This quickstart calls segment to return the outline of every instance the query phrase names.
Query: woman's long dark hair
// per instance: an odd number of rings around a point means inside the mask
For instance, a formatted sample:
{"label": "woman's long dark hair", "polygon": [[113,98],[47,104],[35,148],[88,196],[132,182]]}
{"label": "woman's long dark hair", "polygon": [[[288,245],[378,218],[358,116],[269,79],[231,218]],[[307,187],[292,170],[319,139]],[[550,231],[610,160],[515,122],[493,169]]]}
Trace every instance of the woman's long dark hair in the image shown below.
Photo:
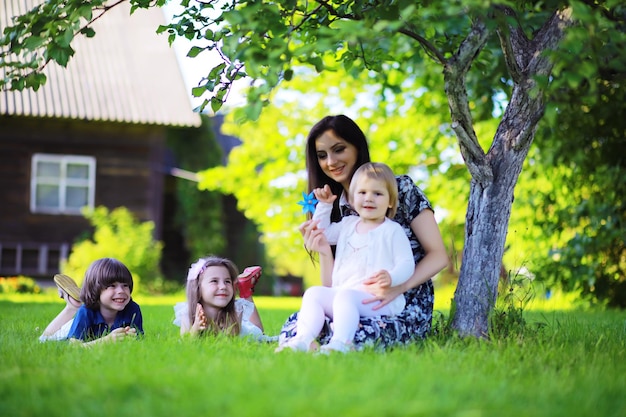
{"label": "woman's long dark hair", "polygon": [[[363,132],[353,120],[344,115],[325,116],[310,129],[306,144],[306,162],[308,181],[308,192],[310,193],[313,189],[322,187],[326,184],[329,185],[333,193],[339,197],[343,191],[343,186],[326,175],[321,168],[318,159],[315,144],[316,140],[326,131],[331,130],[339,137],[356,147],[357,151],[357,160],[352,172],[350,174],[350,178],[359,167],[365,163],[370,162],[369,150],[366,138]],[[341,216],[339,209],[339,198],[336,198],[330,220],[334,222],[339,220]]]}

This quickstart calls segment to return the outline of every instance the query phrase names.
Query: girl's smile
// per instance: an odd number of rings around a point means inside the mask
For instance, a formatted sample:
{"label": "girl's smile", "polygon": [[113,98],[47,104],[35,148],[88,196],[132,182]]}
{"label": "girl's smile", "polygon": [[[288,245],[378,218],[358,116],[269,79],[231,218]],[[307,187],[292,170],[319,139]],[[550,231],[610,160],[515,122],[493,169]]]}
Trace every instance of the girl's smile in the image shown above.
{"label": "girl's smile", "polygon": [[225,307],[230,303],[234,296],[234,288],[232,279],[227,268],[223,266],[208,266],[200,277],[201,281],[200,288],[201,302],[206,314],[211,315],[211,311],[216,311]]}

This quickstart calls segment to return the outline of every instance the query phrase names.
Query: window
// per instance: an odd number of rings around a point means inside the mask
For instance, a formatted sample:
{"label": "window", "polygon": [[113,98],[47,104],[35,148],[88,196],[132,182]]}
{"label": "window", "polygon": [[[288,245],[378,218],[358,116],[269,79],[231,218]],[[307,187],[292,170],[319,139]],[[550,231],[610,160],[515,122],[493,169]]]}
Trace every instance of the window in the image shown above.
{"label": "window", "polygon": [[95,158],[84,156],[56,155],[46,154],[34,154],[32,161],[31,191],[30,206],[31,212],[38,213],[61,214],[73,214],[80,215],[82,207],[86,206],[90,208],[94,208],[95,182]]}

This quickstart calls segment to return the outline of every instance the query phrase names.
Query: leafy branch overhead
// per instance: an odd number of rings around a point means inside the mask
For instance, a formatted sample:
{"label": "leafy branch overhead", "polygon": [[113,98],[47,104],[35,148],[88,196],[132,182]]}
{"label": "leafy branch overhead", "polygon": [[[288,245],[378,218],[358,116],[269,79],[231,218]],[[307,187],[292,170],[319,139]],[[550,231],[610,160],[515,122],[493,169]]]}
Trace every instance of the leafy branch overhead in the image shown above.
{"label": "leafy branch overhead", "polygon": [[[207,93],[212,97],[204,101],[200,110],[210,103],[214,111],[219,109],[234,81],[245,76],[253,80],[248,98],[250,106],[248,116],[254,120],[269,101],[270,92],[283,80],[290,80],[301,67],[310,66],[318,72],[342,68],[356,75],[364,68],[371,72],[371,77],[393,91],[401,91],[401,82],[390,80],[385,74],[390,70],[410,71],[421,63],[423,57],[406,41],[415,42],[431,57],[442,63],[453,52],[455,33],[447,42],[435,44],[426,39],[428,35],[435,35],[434,31],[426,33],[413,23],[421,21],[422,17],[414,2],[254,2],[244,1],[230,2],[211,1],[190,4],[168,25],[158,30],[169,32],[171,42],[178,36],[183,36],[197,44],[188,52],[191,57],[207,51],[217,51],[223,62],[214,66],[192,91],[197,98]],[[457,17],[447,20],[449,24],[460,23],[467,18],[460,6],[448,6],[446,12],[457,12]],[[444,13],[435,6],[426,11],[443,17]],[[404,62],[405,68],[400,67],[399,62]]]}
{"label": "leafy branch overhead", "polygon": [[[64,1],[42,1],[22,15],[13,17],[12,23],[3,29],[0,39],[0,73],[4,74],[0,80],[0,90],[7,89],[20,91],[27,88],[37,91],[47,80],[42,71],[52,61],[65,68],[75,52],[71,45],[76,36],[94,37],[96,32],[90,26],[97,20],[103,17],[107,11],[129,0],[94,0],[87,2],[83,0],[66,0]],[[166,0],[132,0],[131,14],[137,9],[153,6],[162,6]]]}
{"label": "leafy branch overhead", "polygon": [[46,76],[40,72],[52,60],[65,67],[69,60],[75,54],[70,44],[77,33],[82,33],[91,38],[96,33],[87,26],[80,28],[81,22],[92,22],[93,10],[98,10],[101,4],[77,6],[69,3],[65,8],[61,5],[52,3],[43,3],[30,10],[27,15],[13,17],[13,26],[4,28],[0,43],[2,47],[0,64],[4,70],[4,79],[0,80],[0,87],[21,90],[25,88],[31,88],[36,91],[46,80]]}
{"label": "leafy branch overhead", "polygon": [[[419,4],[413,1],[322,1],[312,2],[286,1],[212,0],[203,2],[183,0],[181,12],[168,24],[157,28],[159,33],[167,32],[170,44],[178,36],[194,42],[187,55],[193,57],[214,51],[221,57],[192,90],[194,97],[206,97],[197,110],[202,111],[209,105],[213,111],[219,110],[228,97],[235,81],[248,76],[251,80],[249,117],[254,119],[268,102],[271,90],[282,80],[290,80],[301,66],[311,66],[319,72],[340,67],[356,75],[364,68],[371,72],[371,77],[394,93],[402,92],[402,82],[387,75],[394,70],[409,75],[419,73],[422,59],[430,59],[449,69],[457,67],[460,75],[466,73],[471,65],[477,66],[484,77],[481,87],[491,92],[507,88],[506,79],[519,80],[521,71],[514,58],[530,40],[524,38],[559,10],[558,2],[531,2],[519,10],[505,1],[495,5],[476,0]],[[51,60],[65,67],[74,53],[70,43],[76,35],[95,36],[90,25],[112,8],[126,1],[132,4],[131,13],[137,9],[164,5],[166,0],[96,0],[87,3],[82,0],[50,0],[14,19],[13,25],[4,28],[0,44],[0,66],[4,71],[0,87],[18,90],[25,88],[38,89],[46,80],[41,71]],[[619,23],[625,18],[614,0],[603,6],[579,2],[577,10],[602,15],[607,21]],[[468,109],[463,108],[458,133],[467,140],[466,157],[476,158],[480,153],[467,122],[471,119]],[[504,55],[508,76],[504,79],[500,76],[504,68],[496,55]],[[502,43],[501,52],[492,38],[495,28]],[[474,51],[460,61],[463,48]],[[572,54],[565,54],[559,58],[570,56],[569,63],[577,62]],[[489,53],[479,55],[486,45]],[[469,40],[479,42],[470,47]]]}

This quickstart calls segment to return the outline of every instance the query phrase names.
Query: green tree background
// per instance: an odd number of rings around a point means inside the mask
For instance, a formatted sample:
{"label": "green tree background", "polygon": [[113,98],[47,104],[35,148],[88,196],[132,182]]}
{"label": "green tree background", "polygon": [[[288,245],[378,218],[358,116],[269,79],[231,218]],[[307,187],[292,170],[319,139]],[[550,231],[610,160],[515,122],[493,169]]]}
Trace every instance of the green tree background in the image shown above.
{"label": "green tree background", "polygon": [[[466,333],[482,335],[499,276],[526,268],[536,276],[577,289],[599,301],[617,305],[624,284],[623,205],[623,159],[618,156],[625,134],[620,117],[626,61],[625,7],[617,0],[601,2],[575,1],[500,2],[466,1],[419,3],[410,1],[276,2],[245,1],[182,3],[186,10],[169,25],[159,28],[172,40],[178,35],[196,42],[189,52],[190,57],[218,48],[223,58],[192,91],[197,96],[209,95],[203,106],[218,111],[233,82],[247,75],[256,81],[247,96],[250,105],[232,117],[245,144],[232,154],[233,166],[212,169],[203,175],[200,187],[235,194],[244,213],[258,223],[276,268],[312,277],[311,265],[296,252],[301,243],[293,229],[303,218],[295,201],[304,188],[302,149],[307,129],[337,104],[356,119],[370,135],[373,159],[387,161],[398,172],[411,171],[442,213],[442,228],[456,264],[461,248],[467,253],[455,299],[458,304],[456,325]],[[13,88],[35,87],[44,80],[33,70],[49,59],[64,65],[72,54],[68,44],[75,33],[93,34],[80,23],[91,18],[100,1],[85,6],[68,1],[56,10],[49,1],[5,30],[1,43],[22,57],[36,49],[46,50],[27,65],[13,65],[6,59],[1,62],[8,74],[1,82]],[[276,87],[287,88],[290,81],[296,100],[274,94]],[[469,232],[459,241],[464,222],[465,230],[490,231],[477,238]],[[523,170],[513,199],[513,191],[498,191],[516,184],[523,161]],[[150,7],[150,2],[131,0],[133,7]],[[468,217],[458,214],[469,200]],[[256,124],[242,124],[242,119],[259,120]],[[481,209],[495,209],[475,216]]]}
{"label": "green tree background", "polygon": [[[255,224],[238,212],[236,199],[232,194],[215,191],[200,190],[197,182],[189,179],[169,177],[165,190],[170,196],[167,200],[171,206],[168,216],[168,221],[164,231],[173,243],[170,247],[177,250],[169,253],[167,244],[164,248],[163,272],[171,279],[184,281],[189,265],[197,259],[211,254],[228,257],[241,267],[258,263],[265,265],[265,255],[263,246],[259,241],[259,233]],[[211,167],[221,167],[225,156],[214,132],[215,120],[202,114],[202,126],[198,128],[185,128],[171,129],[167,141],[167,146],[173,153],[176,167],[192,173]],[[264,269],[269,276],[273,272],[270,265]],[[264,291],[269,291],[269,281],[264,284]]]}

